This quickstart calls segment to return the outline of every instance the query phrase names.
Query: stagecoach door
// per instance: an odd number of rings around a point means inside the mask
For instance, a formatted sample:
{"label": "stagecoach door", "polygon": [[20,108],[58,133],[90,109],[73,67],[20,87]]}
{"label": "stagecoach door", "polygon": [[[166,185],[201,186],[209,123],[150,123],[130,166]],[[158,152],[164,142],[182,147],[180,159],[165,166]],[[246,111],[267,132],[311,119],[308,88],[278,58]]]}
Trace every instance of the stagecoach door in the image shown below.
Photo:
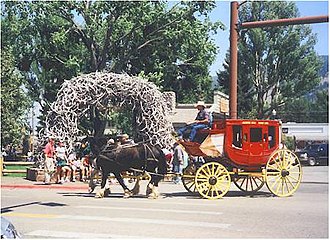
{"label": "stagecoach door", "polygon": [[249,162],[250,164],[257,161],[260,161],[260,157],[264,156],[264,151],[267,151],[268,147],[268,140],[267,142],[268,134],[268,126],[262,125],[248,125],[250,126],[246,126],[244,133],[246,138],[247,136],[248,138],[248,143],[250,155],[249,158]]}

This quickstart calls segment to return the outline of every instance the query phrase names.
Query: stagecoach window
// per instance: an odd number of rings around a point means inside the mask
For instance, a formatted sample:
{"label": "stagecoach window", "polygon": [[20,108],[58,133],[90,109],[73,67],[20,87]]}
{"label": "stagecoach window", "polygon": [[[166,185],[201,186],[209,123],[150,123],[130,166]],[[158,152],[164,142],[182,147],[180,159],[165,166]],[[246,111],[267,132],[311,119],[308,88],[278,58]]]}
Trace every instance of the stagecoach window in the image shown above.
{"label": "stagecoach window", "polygon": [[237,126],[237,125],[235,126],[234,124],[233,129],[233,140],[232,142],[233,146],[240,148],[242,148],[242,126]]}
{"label": "stagecoach window", "polygon": [[273,126],[269,126],[268,129],[268,143],[269,149],[273,148],[276,144],[276,136],[275,127]]}
{"label": "stagecoach window", "polygon": [[250,131],[250,141],[253,142],[262,142],[262,129],[260,128],[251,128]]}

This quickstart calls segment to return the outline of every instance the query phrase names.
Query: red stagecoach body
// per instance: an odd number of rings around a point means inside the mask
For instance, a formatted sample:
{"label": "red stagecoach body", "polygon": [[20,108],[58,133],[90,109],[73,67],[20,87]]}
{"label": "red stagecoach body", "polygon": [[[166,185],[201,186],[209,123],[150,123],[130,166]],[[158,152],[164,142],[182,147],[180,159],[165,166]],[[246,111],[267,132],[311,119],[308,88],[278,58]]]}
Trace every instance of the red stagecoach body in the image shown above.
{"label": "red stagecoach body", "polygon": [[229,159],[234,164],[246,168],[258,168],[266,164],[271,154],[278,149],[281,141],[280,127],[281,125],[279,121],[275,120],[252,120],[230,119],[226,119],[222,120],[215,120],[212,125],[212,129],[204,129],[199,131],[196,138],[198,142],[184,142],[182,143],[189,155],[198,156]]}
{"label": "red stagecoach body", "polygon": [[276,120],[252,120],[230,119],[218,119],[213,121],[212,128],[200,130],[197,134],[194,142],[180,141],[188,154],[192,156],[203,157],[205,162],[202,166],[197,162],[193,162],[184,169],[182,179],[185,188],[190,192],[197,192],[202,196],[209,199],[217,199],[222,197],[229,191],[231,181],[242,191],[248,194],[253,194],[260,190],[265,183],[270,191],[274,194],[282,197],[292,195],[298,188],[302,178],[302,169],[299,160],[295,154],[287,149],[281,149],[280,145],[281,141],[281,122]]}

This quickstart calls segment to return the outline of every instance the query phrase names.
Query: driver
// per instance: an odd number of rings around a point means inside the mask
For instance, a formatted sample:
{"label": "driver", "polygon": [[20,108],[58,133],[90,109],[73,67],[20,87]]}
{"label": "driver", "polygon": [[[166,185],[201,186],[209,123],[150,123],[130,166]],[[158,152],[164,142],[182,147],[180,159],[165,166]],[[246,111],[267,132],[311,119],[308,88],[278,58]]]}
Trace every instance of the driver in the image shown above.
{"label": "driver", "polygon": [[198,111],[197,115],[194,121],[189,123],[184,127],[179,129],[178,132],[178,136],[181,137],[182,137],[183,133],[189,129],[191,129],[190,135],[189,137],[189,141],[193,141],[197,132],[198,129],[203,129],[208,127],[209,125],[209,118],[210,120],[209,114],[205,109],[205,103],[202,101],[198,101],[195,107]]}

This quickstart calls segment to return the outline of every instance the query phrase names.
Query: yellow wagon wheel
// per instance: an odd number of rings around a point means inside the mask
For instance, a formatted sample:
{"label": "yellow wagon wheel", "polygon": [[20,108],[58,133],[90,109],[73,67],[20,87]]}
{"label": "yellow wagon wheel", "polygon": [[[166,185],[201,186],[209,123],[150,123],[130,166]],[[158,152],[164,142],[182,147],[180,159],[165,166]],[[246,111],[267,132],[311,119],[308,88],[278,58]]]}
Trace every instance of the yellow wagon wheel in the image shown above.
{"label": "yellow wagon wheel", "polygon": [[262,176],[254,175],[250,174],[252,175],[239,175],[234,177],[233,180],[234,184],[242,191],[248,194],[253,194],[260,190],[264,185],[264,180]]}
{"label": "yellow wagon wheel", "polygon": [[297,156],[291,151],[286,149],[281,149],[283,150],[278,150],[273,153],[270,157],[267,163],[266,168],[266,183],[269,190],[274,194],[281,197],[291,196],[298,188],[300,184],[302,177],[302,168],[299,160]]}
{"label": "yellow wagon wheel", "polygon": [[191,193],[197,193],[197,191],[195,183],[195,177],[197,169],[197,166],[194,164],[190,164],[183,170],[183,174],[182,179],[183,185],[186,190]]}
{"label": "yellow wagon wheel", "polygon": [[195,182],[196,188],[200,195],[208,199],[218,199],[225,195],[229,191],[230,187],[231,179],[229,173],[226,168],[222,165],[216,162],[210,162],[205,164],[204,164],[198,169],[196,173]]}

